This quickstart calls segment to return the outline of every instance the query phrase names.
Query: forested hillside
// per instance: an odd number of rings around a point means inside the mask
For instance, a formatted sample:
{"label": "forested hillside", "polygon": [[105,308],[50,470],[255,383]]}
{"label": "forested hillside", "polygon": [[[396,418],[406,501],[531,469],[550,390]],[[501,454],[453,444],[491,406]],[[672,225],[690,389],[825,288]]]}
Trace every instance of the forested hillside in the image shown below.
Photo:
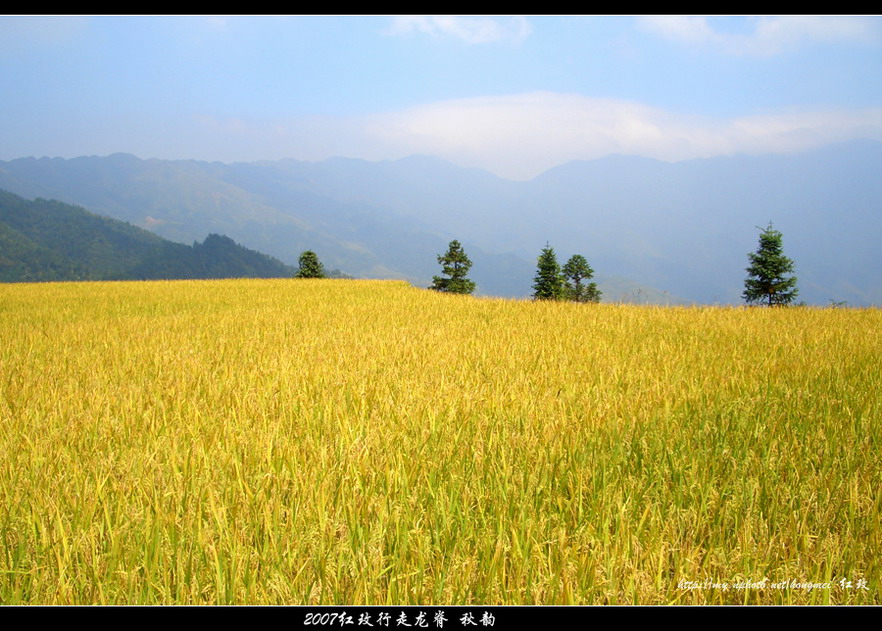
{"label": "forested hillside", "polygon": [[11,282],[76,280],[181,279],[250,277],[261,278],[291,277],[297,270],[276,259],[241,246],[226,236],[210,234],[201,242],[191,246],[165,240],[150,232],[123,222],[93,214],[82,208],[55,201],[40,199],[30,201],[0,190],[0,282]]}

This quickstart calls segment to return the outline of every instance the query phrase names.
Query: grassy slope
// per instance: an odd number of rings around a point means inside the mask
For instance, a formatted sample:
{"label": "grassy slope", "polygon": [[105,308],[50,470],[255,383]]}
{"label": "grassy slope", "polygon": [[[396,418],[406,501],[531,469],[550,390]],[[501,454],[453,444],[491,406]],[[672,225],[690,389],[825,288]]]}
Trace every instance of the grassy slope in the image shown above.
{"label": "grassy slope", "polygon": [[[878,356],[882,353],[882,314],[879,310],[678,308],[534,303],[446,296],[393,282],[276,280],[0,285],[0,603],[485,603],[879,603],[882,485]],[[681,581],[763,580],[776,581],[868,580],[868,589],[680,589]]]}

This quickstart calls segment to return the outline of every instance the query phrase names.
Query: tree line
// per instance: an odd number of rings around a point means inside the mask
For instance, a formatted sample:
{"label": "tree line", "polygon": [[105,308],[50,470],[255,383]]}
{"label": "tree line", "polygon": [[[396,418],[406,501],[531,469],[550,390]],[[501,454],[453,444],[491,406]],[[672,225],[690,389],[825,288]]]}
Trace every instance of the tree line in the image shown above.
{"label": "tree line", "polygon": [[[791,275],[794,267],[792,260],[783,255],[782,234],[769,222],[768,228],[758,228],[761,232],[757,252],[748,254],[750,264],[743,294],[744,302],[779,306],[790,304],[798,294],[796,277]],[[595,272],[582,254],[574,254],[562,267],[558,262],[553,248],[547,242],[537,259],[537,269],[533,284],[533,299],[598,303],[602,294],[595,282],[590,282]],[[472,264],[459,241],[454,240],[449,243],[447,253],[437,256],[437,261],[442,267],[442,275],[434,277],[429,289],[447,293],[470,295],[476,288],[476,283],[467,277]],[[326,275],[314,251],[306,251],[300,255],[298,278],[322,278]]]}
{"label": "tree line", "polygon": [[[579,302],[600,302],[601,293],[595,282],[588,282],[593,276],[594,272],[583,255],[577,254],[572,256],[562,268],[559,264],[553,249],[547,243],[539,257],[537,270],[533,287],[534,291],[533,298],[537,300],[567,300]],[[458,240],[450,241],[446,254],[437,256],[438,263],[442,266],[442,276],[434,276],[430,289],[443,292],[461,294],[470,294],[476,289],[476,284],[466,276],[473,265]]]}

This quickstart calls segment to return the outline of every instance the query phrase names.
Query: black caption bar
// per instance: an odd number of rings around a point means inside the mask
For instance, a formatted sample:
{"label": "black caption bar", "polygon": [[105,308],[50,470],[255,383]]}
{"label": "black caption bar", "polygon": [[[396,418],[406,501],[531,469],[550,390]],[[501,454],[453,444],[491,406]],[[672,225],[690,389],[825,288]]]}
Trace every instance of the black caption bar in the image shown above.
{"label": "black caption bar", "polygon": [[587,620],[590,607],[508,606],[374,606],[294,607],[288,608],[288,614],[294,613],[294,626],[319,629],[338,629],[411,630],[423,629],[437,631],[484,631],[507,630],[528,626],[535,628]]}

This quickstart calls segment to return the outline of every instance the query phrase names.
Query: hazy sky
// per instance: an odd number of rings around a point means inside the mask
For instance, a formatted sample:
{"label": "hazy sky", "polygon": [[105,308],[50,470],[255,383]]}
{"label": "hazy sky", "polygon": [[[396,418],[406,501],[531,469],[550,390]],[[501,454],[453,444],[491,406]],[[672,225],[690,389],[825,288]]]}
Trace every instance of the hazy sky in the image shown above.
{"label": "hazy sky", "polygon": [[314,17],[135,16],[46,17],[0,16],[0,157],[105,155],[123,151],[144,158],[188,158],[229,162],[290,157],[314,161],[337,155],[370,159],[393,159],[421,152],[522,180],[564,161],[621,153],[673,160],[737,153],[787,152],[852,138],[882,139],[882,17],[771,17],[544,17],[420,16]]}

